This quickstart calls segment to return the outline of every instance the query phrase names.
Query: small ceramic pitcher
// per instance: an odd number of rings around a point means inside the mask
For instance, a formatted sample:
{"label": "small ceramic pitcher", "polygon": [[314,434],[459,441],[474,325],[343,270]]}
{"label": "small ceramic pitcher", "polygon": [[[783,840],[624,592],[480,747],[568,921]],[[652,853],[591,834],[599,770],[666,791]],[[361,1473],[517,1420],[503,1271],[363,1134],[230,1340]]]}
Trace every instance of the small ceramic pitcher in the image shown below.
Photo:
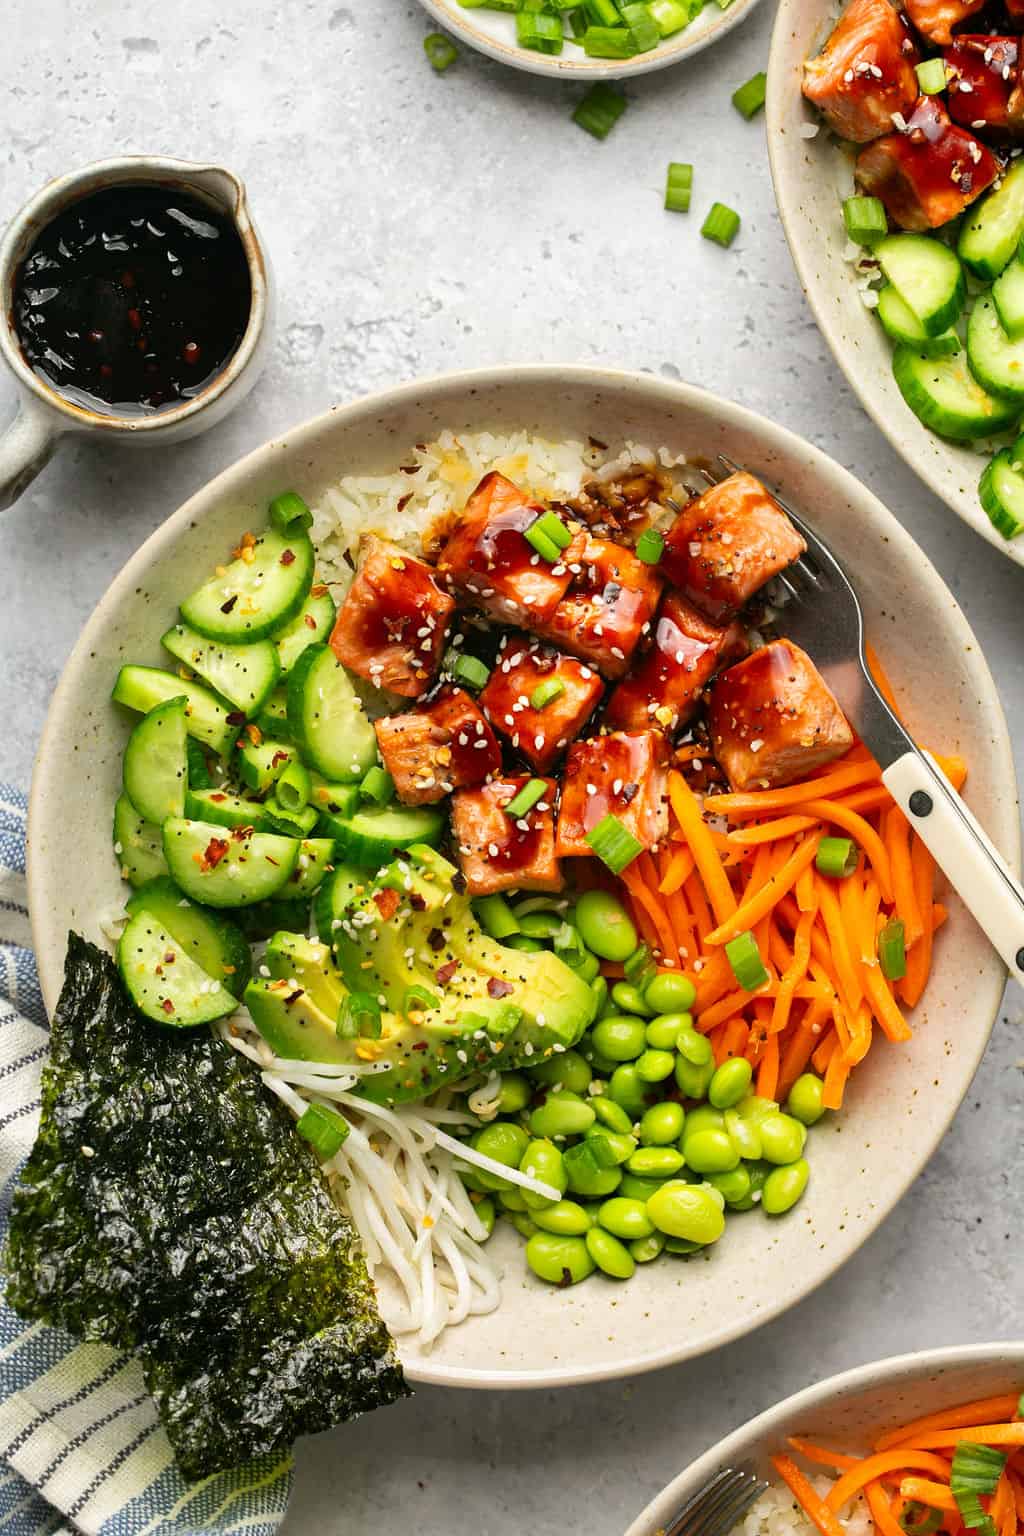
{"label": "small ceramic pitcher", "polygon": [[[0,353],[20,384],[19,414],[0,439],[0,510],[13,504],[50,458],[64,434],[91,433],[123,445],[178,442],[206,430],[233,409],[253,387],[264,362],[270,335],[272,283],[267,256],[251,219],[244,186],[231,172],[216,166],[150,156],[124,156],[97,162],[48,183],[15,217],[0,244]],[[248,324],[237,349],[227,363],[196,396],[152,415],[127,417],[101,413],[62,397],[31,369],[21,352],[13,316],[13,293],[17,272],[41,229],[69,205],[94,192],[118,185],[172,185],[211,201],[233,221],[245,252],[251,281],[251,306]]]}

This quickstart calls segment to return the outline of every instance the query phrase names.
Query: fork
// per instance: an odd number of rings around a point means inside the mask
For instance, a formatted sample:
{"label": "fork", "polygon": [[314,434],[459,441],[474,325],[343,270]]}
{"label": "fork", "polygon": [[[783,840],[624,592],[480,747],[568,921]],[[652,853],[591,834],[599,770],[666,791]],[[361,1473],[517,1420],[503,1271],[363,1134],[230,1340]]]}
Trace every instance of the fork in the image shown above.
{"label": "fork", "polygon": [[[882,768],[882,781],[1017,981],[1024,979],[1024,890],[970,811],[948,783],[932,757],[918,748],[887,704],[870,675],[865,653],[863,612],[854,587],[828,545],[772,491],[806,542],[808,550],[779,577],[790,599],[784,610],[785,634],[810,655],[858,733]],[[732,473],[740,468],[723,454],[718,460]]]}
{"label": "fork", "polygon": [[658,1531],[658,1536],[726,1536],[758,1498],[767,1490],[769,1485],[747,1468],[727,1468],[722,1469],[703,1485],[681,1508],[667,1526]]}

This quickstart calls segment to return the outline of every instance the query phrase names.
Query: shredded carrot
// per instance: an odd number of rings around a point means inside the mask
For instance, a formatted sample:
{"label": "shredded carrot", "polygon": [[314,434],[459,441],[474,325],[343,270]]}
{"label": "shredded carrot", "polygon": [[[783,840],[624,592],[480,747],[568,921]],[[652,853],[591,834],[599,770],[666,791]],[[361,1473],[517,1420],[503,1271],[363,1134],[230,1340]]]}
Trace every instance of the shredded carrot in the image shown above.
{"label": "shredded carrot", "polygon": [[820,841],[820,834],[816,833],[804,839],[776,872],[772,874],[758,890],[738,907],[729,918],[706,937],[709,944],[723,944],[756,925],[764,917],[768,915],[779,899],[793,887],[802,871],[813,863]]}
{"label": "shredded carrot", "polygon": [[796,986],[806,973],[810,957],[811,931],[815,918],[814,912],[803,912],[800,916],[794,938],[793,959],[783,973],[774,1005],[772,1020],[772,1032],[780,1032],[786,1028]]}
{"label": "shredded carrot", "polygon": [[933,897],[935,867],[933,858],[919,837],[915,834],[911,842],[910,855],[915,893],[919,913],[922,919],[922,930],[920,939],[907,954],[906,973],[900,982],[898,990],[903,1001],[909,1007],[914,1007],[922,995],[930,973],[935,923]]}
{"label": "shredded carrot", "polygon": [[843,1471],[850,1469],[857,1463],[858,1458],[823,1447],[801,1437],[791,1436],[787,1440],[788,1445],[812,1463]]}
{"label": "shredded carrot", "polygon": [[805,1512],[824,1536],[845,1536],[844,1528],[826,1503],[817,1493],[807,1478],[792,1459],[784,1454],[772,1457],[772,1462],[778,1474],[788,1486]]}
{"label": "shredded carrot", "polygon": [[794,815],[775,820],[742,827],[731,831],[727,836],[730,845],[751,847],[791,836],[814,827],[817,823],[814,817]]}
{"label": "shredded carrot", "polygon": [[697,1023],[700,1030],[705,1033],[709,1033],[734,1016],[747,1008],[751,1002],[752,994],[741,988],[730,993],[698,1014]]}
{"label": "shredded carrot", "polygon": [[815,799],[800,803],[801,812],[812,814],[840,826],[850,834],[863,850],[875,873],[883,898],[887,902],[892,901],[892,889],[890,860],[882,839],[875,830],[863,817],[834,801],[822,799]]}
{"label": "shredded carrot", "polygon": [[948,919],[948,909],[942,903],[934,903],[932,910],[932,921],[933,931],[938,931]]}
{"label": "shredded carrot", "polygon": [[733,1016],[723,1028],[722,1037],[722,1060],[745,1055],[749,1039],[750,1030],[745,1020],[739,1016]]}
{"label": "shredded carrot", "polygon": [[811,1059],[816,1072],[820,1075],[824,1075],[833,1056],[839,1048],[838,1037],[833,1026],[822,1039],[814,1051]]}
{"label": "shredded carrot", "polygon": [[900,1493],[904,1498],[925,1504],[932,1508],[955,1512],[958,1507],[948,1485],[935,1482],[931,1480],[915,1476],[902,1478],[899,1487]]}
{"label": "shredded carrot", "polygon": [[679,890],[692,872],[694,867],[694,860],[690,849],[684,846],[670,856],[670,860],[659,885],[659,890],[664,894],[670,894]]}
{"label": "shredded carrot", "polygon": [[851,1065],[846,1051],[836,1048],[832,1053],[825,1070],[821,1102],[826,1109],[837,1110],[842,1107],[846,1083],[850,1075]]}
{"label": "shredded carrot", "polygon": [[948,1474],[948,1462],[924,1449],[902,1446],[895,1449],[875,1453],[864,1458],[837,1480],[825,1499],[828,1506],[835,1514],[869,1483],[874,1482],[887,1472],[913,1468],[932,1472],[941,1477]]}
{"label": "shredded carrot", "polygon": [[[664,891],[665,877],[674,856],[665,848],[659,855],[659,869],[663,879],[660,888],[665,898],[665,906],[681,961],[692,963],[697,956],[698,951],[693,920],[690,913],[681,887],[668,892]],[[692,867],[692,858],[687,851],[687,856]]]}
{"label": "shredded carrot", "polygon": [[932,1429],[917,1433],[901,1443],[901,1449],[912,1449],[919,1451],[955,1445],[960,1441],[997,1446],[1002,1445],[1024,1446],[1024,1420],[1008,1423],[989,1423],[960,1427]]}
{"label": "shredded carrot", "polygon": [[669,776],[669,792],[672,808],[681,827],[685,834],[718,924],[726,922],[736,908],[736,901],[729,881],[696,799],[680,772],[671,772]]}
{"label": "shredded carrot", "polygon": [[[685,895],[689,906],[694,916],[698,934],[702,947],[713,926],[713,922],[704,885],[700,874],[696,869],[684,886]],[[730,970],[726,961],[726,971]]]}
{"label": "shredded carrot", "polygon": [[879,768],[873,759],[868,758],[834,769],[818,778],[776,789],[721,794],[707,797],[704,804],[710,812],[731,817],[758,816],[782,809],[794,810],[808,799],[829,796],[879,778]]}
{"label": "shredded carrot", "polygon": [[904,924],[906,948],[910,949],[923,935],[923,923],[918,904],[911,861],[909,823],[897,806],[893,805],[886,814],[884,842],[889,855],[896,911]]}
{"label": "shredded carrot", "polygon": [[787,1095],[793,1084],[804,1070],[821,1038],[822,1027],[829,1014],[828,1003],[819,999],[810,1003],[798,1027],[791,1032],[781,1057],[778,1090],[781,1096]]}
{"label": "shredded carrot", "polygon": [[934,759],[954,789],[959,793],[962,789],[967,777],[967,763],[960,755],[941,755],[933,752]]}
{"label": "shredded carrot", "polygon": [[880,969],[865,969],[863,973],[865,987],[874,1015],[887,1037],[892,1041],[906,1040],[912,1038],[912,1031],[903,1016],[895,1000],[889,984],[882,975]]}
{"label": "shredded carrot", "polygon": [[759,1064],[756,1087],[757,1095],[762,1098],[775,1099],[778,1089],[780,1059],[778,1034],[770,1033],[765,1040]]}
{"label": "shredded carrot", "polygon": [[878,1536],[905,1536],[893,1506],[880,1482],[870,1482],[865,1489],[865,1494]]}
{"label": "shredded carrot", "polygon": [[846,930],[843,923],[838,900],[831,882],[820,874],[815,879],[820,908],[828,936],[829,945],[840,987],[840,991],[849,1013],[855,1013],[863,998],[863,987],[851,954]]}
{"label": "shredded carrot", "polygon": [[635,860],[622,871],[621,877],[634,902],[635,906],[644,910],[657,937],[657,947],[668,964],[678,969],[679,956],[673,933],[664,908],[657,899],[658,878],[650,853],[640,853]]}

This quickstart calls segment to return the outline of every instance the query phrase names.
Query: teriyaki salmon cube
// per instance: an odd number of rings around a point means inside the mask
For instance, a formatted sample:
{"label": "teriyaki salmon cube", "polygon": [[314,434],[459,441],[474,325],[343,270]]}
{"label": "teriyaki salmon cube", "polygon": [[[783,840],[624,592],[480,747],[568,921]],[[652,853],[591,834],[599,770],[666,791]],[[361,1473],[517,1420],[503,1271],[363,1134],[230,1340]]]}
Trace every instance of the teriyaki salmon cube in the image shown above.
{"label": "teriyaki salmon cube", "polygon": [[610,541],[587,535],[581,553],[572,563],[572,585],[545,626],[529,626],[561,648],[589,662],[610,679],[624,676],[641,636],[647,632],[661,592],[662,581],[652,566],[639,559],[631,550]]}
{"label": "teriyaki salmon cube", "polygon": [[892,133],[866,146],[857,157],[854,174],[861,190],[880,199],[891,219],[904,230],[918,232],[939,227],[957,216],[994,182],[1001,167],[992,152],[973,134],[953,123],[936,96],[921,96],[904,130]]}
{"label": "teriyaki salmon cube", "polygon": [[914,66],[918,54],[907,26],[889,0],[851,0],[819,54],[804,63],[803,95],[817,107],[833,130],[842,138],[858,143],[867,142],[893,130],[893,113],[907,115],[912,109],[919,91]]}
{"label": "teriyaki salmon cube", "polygon": [[530,781],[525,775],[493,779],[480,789],[457,791],[452,802],[452,830],[460,866],[471,896],[484,896],[511,889],[555,892],[562,888],[562,877],[555,851],[554,810],[556,781],[547,779],[544,796],[521,817],[509,817],[506,807]]}
{"label": "teriyaki salmon cube", "polygon": [[419,708],[376,720],[374,727],[383,764],[394,780],[396,796],[406,805],[431,804],[462,787],[478,784],[501,769],[501,751],[493,730],[472,698],[463,689],[444,687],[432,701]]}
{"label": "teriyaki salmon cube", "polygon": [[439,667],[455,603],[439,584],[433,568],[396,545],[369,534],[363,541],[361,562],[338,613],[329,644],[343,666],[380,688],[404,697],[416,698],[427,691]]}
{"label": "teriyaki salmon cube", "polygon": [[706,687],[716,672],[746,649],[745,634],[742,626],[735,622],[722,626],[711,624],[680,592],[666,592],[654,623],[650,649],[634,663],[629,675],[618,684],[609,700],[604,722],[615,729],[638,730],[653,727],[671,733],[687,725],[697,712]]}
{"label": "teriyaki salmon cube", "polygon": [[668,831],[667,780],[669,749],[665,736],[659,731],[644,730],[636,732],[616,732],[575,742],[569,751],[564,770],[558,821],[556,850],[559,856],[588,856],[594,852],[586,836],[608,814],[614,815],[646,849],[656,846]]}
{"label": "teriyaki salmon cube", "polygon": [[540,772],[545,772],[563,751],[577,737],[603,694],[603,683],[593,668],[527,635],[503,636],[490,678],[479,697],[479,705],[497,730]]}
{"label": "teriyaki salmon cube", "polygon": [[948,84],[946,100],[950,117],[961,126],[985,132],[991,137],[1007,140],[1019,137],[1024,129],[1024,119],[1019,82],[1019,38],[961,33],[943,52]]}
{"label": "teriyaki salmon cube", "polygon": [[932,42],[941,45],[949,44],[952,37],[952,28],[983,8],[985,0],[905,0],[907,14],[916,29]]}

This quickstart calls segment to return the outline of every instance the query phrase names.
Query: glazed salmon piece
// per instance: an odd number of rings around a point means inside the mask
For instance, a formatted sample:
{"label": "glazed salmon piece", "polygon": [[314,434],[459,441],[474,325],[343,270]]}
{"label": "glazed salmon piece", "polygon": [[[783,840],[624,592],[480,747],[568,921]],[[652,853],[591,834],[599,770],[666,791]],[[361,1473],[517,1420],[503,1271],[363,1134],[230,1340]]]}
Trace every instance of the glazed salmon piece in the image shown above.
{"label": "glazed salmon piece", "polygon": [[459,788],[478,784],[501,769],[501,749],[489,724],[469,694],[458,688],[443,688],[434,700],[421,708],[377,720],[374,725],[382,761],[395,782],[396,796],[406,805],[432,804]]}
{"label": "glazed salmon piece", "polygon": [[713,751],[734,792],[782,786],[802,778],[845,754],[853,744],[853,734],[842,710],[809,656],[787,639],[781,639],[759,649],[719,676],[711,692],[708,715]]}
{"label": "glazed salmon piece", "polygon": [[546,563],[525,538],[525,531],[546,509],[528,499],[513,482],[495,471],[485,475],[469,499],[438,559],[438,574],[461,599],[499,621],[531,628],[550,619],[573,578],[568,564],[582,545],[582,536],[575,538],[558,562]]}
{"label": "glazed salmon piece", "polygon": [[555,851],[554,813],[555,781],[546,779],[546,794],[525,816],[510,819],[505,808],[530,780],[524,775],[493,780],[480,789],[458,791],[452,801],[452,829],[461,868],[470,896],[483,896],[511,889],[555,892],[561,889],[563,881]]}
{"label": "glazed salmon piece", "polygon": [[1007,139],[1019,136],[1024,127],[1019,102],[1019,40],[1015,37],[960,34],[943,52],[948,82],[947,101],[950,118],[963,126],[986,131],[991,136]]}
{"label": "glazed salmon piece", "polygon": [[339,660],[355,674],[391,692],[411,699],[426,692],[439,667],[455,602],[440,586],[431,567],[395,545],[370,534],[362,542],[362,560],[339,611],[329,643]]}
{"label": "glazed salmon piece", "polygon": [[954,124],[936,97],[921,96],[904,132],[894,132],[865,147],[856,158],[855,174],[859,187],[882,201],[890,218],[904,230],[919,232],[944,225],[971,204],[996,179],[1000,165],[990,150],[968,131]]}
{"label": "glazed salmon piece", "polygon": [[572,585],[547,624],[529,626],[559,647],[591,663],[607,677],[614,678],[624,676],[637,645],[654,615],[663,583],[652,567],[636,557],[631,551],[608,540],[586,535],[582,550],[572,564]]}
{"label": "glazed salmon piece", "polygon": [[713,625],[681,594],[670,590],[664,597],[654,625],[652,646],[611,694],[604,722],[615,729],[638,730],[653,727],[672,733],[689,723],[698,708],[705,688],[719,668],[746,651],[745,634],[741,625],[735,622],[724,627]]}
{"label": "glazed salmon piece", "polygon": [[805,551],[805,543],[781,507],[754,476],[741,470],[704,492],[681,511],[667,537],[660,567],[668,578],[713,624],[721,624],[733,617],[762,585],[782,571]]}
{"label": "glazed salmon piece", "polygon": [[[603,684],[593,668],[523,634],[503,637],[489,681],[479,696],[479,704],[496,729],[540,772],[546,772],[557,757],[579,734],[603,694]],[[560,683],[562,692],[541,707],[534,708],[530,701],[539,685]]]}
{"label": "glazed salmon piece", "polygon": [[838,136],[861,144],[891,131],[893,113],[907,114],[918,96],[918,85],[913,66],[918,54],[904,21],[887,0],[851,0],[820,54],[804,64],[803,95],[817,107]]}
{"label": "glazed salmon piece", "polygon": [[617,732],[576,742],[569,750],[563,776],[556,845],[559,857],[593,855],[585,836],[609,813],[614,814],[647,849],[653,847],[668,833],[667,784],[669,749],[665,736],[659,731],[645,730],[637,732]]}
{"label": "glazed salmon piece", "polygon": [[910,20],[920,33],[934,43],[941,45],[948,45],[952,39],[952,28],[983,8],[985,0],[905,0],[906,10]]}

